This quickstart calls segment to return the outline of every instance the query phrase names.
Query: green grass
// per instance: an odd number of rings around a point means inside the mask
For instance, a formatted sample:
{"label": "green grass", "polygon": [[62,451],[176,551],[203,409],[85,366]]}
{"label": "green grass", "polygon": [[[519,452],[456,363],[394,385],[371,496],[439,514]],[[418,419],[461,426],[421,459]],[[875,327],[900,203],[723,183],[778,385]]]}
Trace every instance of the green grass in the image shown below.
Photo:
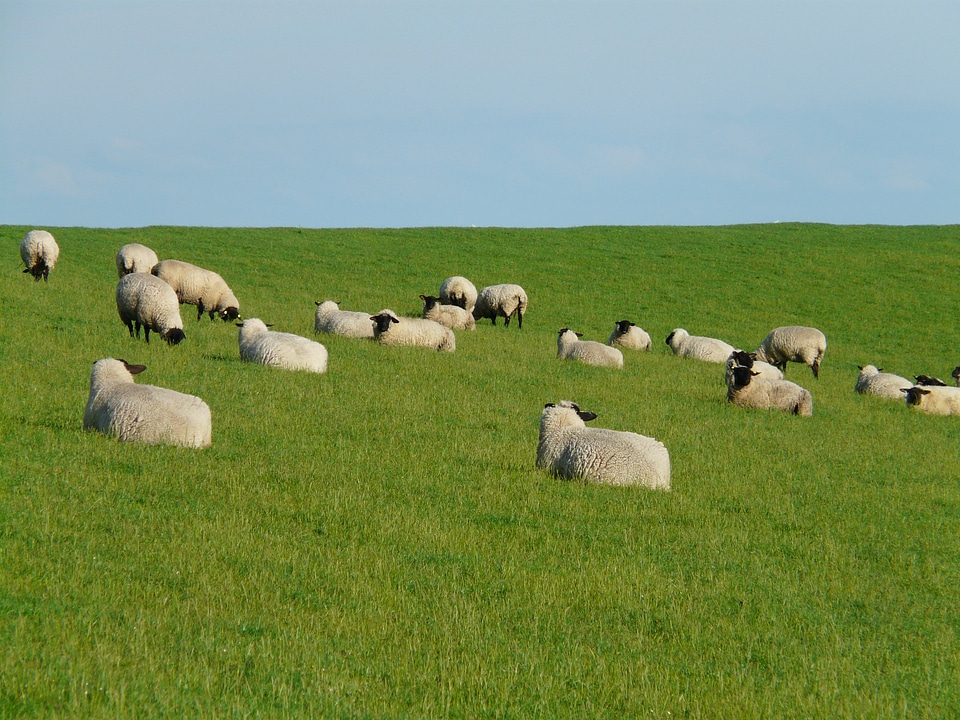
{"label": "green grass", "polygon": [[[707,228],[446,229],[350,230],[145,228],[133,230],[53,229],[62,255],[46,286],[18,272],[16,245],[30,227],[0,227],[7,262],[0,280],[0,717],[821,717],[946,717],[960,715],[960,420],[921,415],[899,404],[853,393],[858,364],[873,363],[895,373],[947,375],[960,361],[960,230],[956,227],[850,227],[788,224]],[[240,298],[242,314],[311,337],[315,299],[337,298],[344,308],[414,314],[445,277],[461,273],[480,285],[517,281],[531,296],[523,331],[482,322],[475,333],[459,332],[454,355],[325,336],[330,368],[322,377],[240,363],[235,328],[183,311],[187,341],[175,348],[131,340],[116,313],[114,254],[127,241],[220,271]],[[672,493],[598,487],[556,480],[533,467],[542,404],[568,398],[600,415],[593,425],[652,434],[667,445],[673,462]],[[662,340],[676,326],[753,350],[772,326],[815,324],[830,342],[818,382],[806,368],[790,365],[786,376],[814,392],[814,418],[743,410],[727,405],[719,366],[674,358]],[[213,411],[214,445],[206,451],[127,445],[81,429],[91,364],[108,355],[149,366],[137,380],[200,395]],[[601,341],[623,317],[641,324],[655,340],[652,353],[627,353],[623,372],[556,361],[556,331],[565,325]]]}

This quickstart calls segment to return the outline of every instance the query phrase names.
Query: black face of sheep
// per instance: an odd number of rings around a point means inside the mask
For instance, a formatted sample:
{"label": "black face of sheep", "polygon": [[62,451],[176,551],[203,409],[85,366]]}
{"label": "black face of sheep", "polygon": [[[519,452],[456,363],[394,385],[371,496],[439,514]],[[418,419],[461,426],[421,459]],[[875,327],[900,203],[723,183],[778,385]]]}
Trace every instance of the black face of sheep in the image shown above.
{"label": "black face of sheep", "polygon": [[922,395],[929,394],[930,390],[926,390],[919,386],[916,386],[911,388],[903,388],[902,390],[906,395],[906,402],[908,406],[913,406],[918,404]]}
{"label": "black face of sheep", "polygon": [[430,311],[434,306],[438,304],[439,298],[433,296],[429,296],[421,295],[419,296],[424,302],[424,306],[423,311],[426,312]]}
{"label": "black face of sheep", "polygon": [[945,386],[944,382],[938,378],[926,375],[915,376],[916,384],[922,386]]}
{"label": "black face of sheep", "polygon": [[752,353],[740,350],[736,350],[732,355],[737,364],[745,368],[752,368],[754,363],[754,358]]}
{"label": "black face of sheep", "polygon": [[563,335],[566,332],[571,332],[577,336],[577,338],[582,337],[582,333],[577,332],[565,327],[566,328],[561,328],[558,332],[558,337]]}
{"label": "black face of sheep", "polygon": [[630,328],[636,324],[628,320],[622,320],[615,323],[618,333],[624,334],[628,332]]}
{"label": "black face of sheep", "polygon": [[665,341],[665,344],[670,345],[671,341],[673,338],[675,334],[675,332],[671,332],[667,337]]}
{"label": "black face of sheep", "polygon": [[172,328],[165,332],[162,337],[170,345],[177,345],[185,339],[185,334],[182,329]]}
{"label": "black face of sheep", "polygon": [[221,320],[225,321],[229,321],[236,320],[239,316],[239,311],[237,307],[232,307],[232,306],[220,311],[219,316]]}
{"label": "black face of sheep", "polygon": [[733,368],[733,378],[735,387],[745,387],[750,384],[753,377],[759,374],[753,371],[750,368],[741,366]]}
{"label": "black face of sheep", "polygon": [[370,318],[374,325],[375,331],[382,334],[389,330],[391,323],[399,323],[399,320],[390,314],[383,313],[378,315],[373,316]]}
{"label": "black face of sheep", "polygon": [[957,366],[953,371],[951,375],[957,382],[959,386],[960,384],[960,366]]}

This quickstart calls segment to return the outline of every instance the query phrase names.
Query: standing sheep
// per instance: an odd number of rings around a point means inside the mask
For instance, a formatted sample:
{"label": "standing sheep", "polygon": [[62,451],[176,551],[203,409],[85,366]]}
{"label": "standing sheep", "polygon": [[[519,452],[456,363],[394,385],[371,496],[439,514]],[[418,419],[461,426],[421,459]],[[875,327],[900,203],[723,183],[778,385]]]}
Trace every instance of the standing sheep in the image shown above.
{"label": "standing sheep", "polygon": [[960,415],[960,387],[938,386],[914,386],[903,390],[906,397],[906,403],[908,407],[914,407],[923,412],[936,415]]}
{"label": "standing sheep", "polygon": [[439,289],[439,298],[441,303],[459,306],[472,314],[477,301],[478,295],[477,289],[471,281],[461,276],[453,276],[444,280]]}
{"label": "standing sheep", "polygon": [[733,371],[733,378],[728,387],[728,401],[740,407],[758,409],[783,411],[803,416],[813,416],[813,400],[810,392],[798,385],[786,380],[770,380],[759,378],[753,370],[743,367],[735,367]]}
{"label": "standing sheep", "polygon": [[119,277],[136,272],[149,273],[158,262],[158,257],[152,249],[139,243],[131,243],[121,247],[117,253],[115,261]]}
{"label": "standing sheep", "polygon": [[558,332],[557,345],[557,358],[575,360],[586,364],[603,367],[611,367],[622,368],[624,363],[622,351],[595,341],[579,341],[580,334],[568,328],[563,328]]}
{"label": "standing sheep", "polygon": [[315,373],[324,373],[327,368],[328,352],[322,344],[294,334],[268,331],[269,326],[257,318],[251,318],[236,324],[239,328],[238,339],[240,356],[242,360],[288,370],[303,370]]}
{"label": "standing sheep", "polygon": [[382,345],[393,346],[415,346],[450,352],[454,352],[456,347],[455,337],[452,330],[432,320],[417,318],[398,317],[392,310],[385,309],[368,319],[373,323],[374,339]]}
{"label": "standing sheep", "polygon": [[609,337],[607,344],[611,346],[643,351],[650,351],[652,343],[651,338],[647,332],[629,320],[622,320],[615,323],[615,328]]}
{"label": "standing sheep", "polygon": [[667,336],[665,343],[670,346],[675,355],[710,362],[725,364],[735,348],[722,340],[708,337],[690,335],[685,329],[676,328]]}
{"label": "standing sheep", "polygon": [[451,329],[476,330],[475,321],[471,313],[458,305],[442,304],[438,297],[419,295],[424,302],[422,317],[439,323]]}
{"label": "standing sheep", "polygon": [[669,490],[671,477],[670,455],[662,443],[653,438],[630,432],[586,427],[585,422],[596,418],[596,413],[580,410],[576,403],[564,400],[556,404],[546,404],[540,418],[539,439],[537,451],[536,466],[565,479],[581,479],[598,483],[621,486],[637,485],[653,489]]}
{"label": "standing sheep", "polygon": [[59,248],[52,234],[44,230],[31,230],[22,240],[19,247],[20,255],[25,266],[24,273],[30,273],[37,282],[42,278],[46,283],[50,273],[54,268],[59,256]]}
{"label": "standing sheep", "polygon": [[890,373],[886,373],[871,364],[866,366],[859,366],[860,370],[855,387],[855,391],[862,394],[870,394],[889,399],[902,400],[904,391],[914,385],[906,378]]}
{"label": "standing sheep", "polygon": [[95,430],[115,437],[121,441],[203,448],[211,445],[211,413],[207,404],[197,397],[161,387],[136,384],[132,376],[146,370],[144,365],[131,365],[121,359],[105,358],[95,362],[91,373],[89,398],[84,411],[83,425],[86,430]]}
{"label": "standing sheep", "polygon": [[815,378],[819,378],[819,370],[827,345],[825,334],[816,328],[800,326],[786,326],[772,329],[756,351],[757,358],[774,365],[784,371],[788,362],[796,362],[808,365],[811,369]]}
{"label": "standing sheep", "polygon": [[504,316],[504,325],[508,326],[512,316],[516,313],[518,328],[522,328],[523,317],[527,309],[528,301],[526,293],[521,286],[514,284],[501,284],[485,287],[480,291],[472,314],[477,321],[488,317],[495,326],[497,316]]}
{"label": "standing sheep", "polygon": [[355,311],[340,310],[338,301],[327,300],[322,302],[316,301],[317,308],[315,314],[315,333],[322,332],[352,338],[373,338],[373,329],[370,320],[370,313]]}
{"label": "standing sheep", "polygon": [[121,277],[116,288],[116,303],[120,318],[128,328],[131,337],[134,337],[134,323],[136,327],[136,337],[139,338],[141,327],[145,329],[145,339],[148,344],[151,330],[157,333],[170,345],[176,345],[185,339],[179,303],[175,292],[166,282],[148,273],[132,273]]}
{"label": "standing sheep", "polygon": [[217,314],[223,321],[234,320],[239,317],[239,303],[236,297],[219,274],[182,261],[174,260],[165,260],[156,264],[151,271],[153,275],[162,279],[173,287],[181,303],[196,305],[198,309],[198,322],[204,313],[208,311],[211,321]]}

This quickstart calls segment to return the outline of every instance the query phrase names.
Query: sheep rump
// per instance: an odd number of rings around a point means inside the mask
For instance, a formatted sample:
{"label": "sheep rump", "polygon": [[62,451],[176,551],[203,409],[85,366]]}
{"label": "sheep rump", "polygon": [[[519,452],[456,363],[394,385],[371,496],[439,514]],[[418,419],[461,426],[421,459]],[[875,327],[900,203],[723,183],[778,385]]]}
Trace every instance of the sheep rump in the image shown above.
{"label": "sheep rump", "polygon": [[162,280],[147,273],[131,273],[120,278],[116,291],[116,300],[119,316],[130,332],[130,336],[134,338],[134,323],[136,327],[136,337],[139,338],[141,327],[145,329],[145,339],[148,344],[151,329],[162,337],[169,345],[176,345],[185,339],[178,298],[172,287]]}
{"label": "sheep rump", "polygon": [[455,337],[452,330],[434,321],[420,318],[400,318],[391,310],[385,309],[368,319],[373,325],[374,339],[380,344],[388,346],[414,346],[450,352],[454,352],[456,347]]}
{"label": "sheep rump", "polygon": [[338,301],[327,300],[322,302],[316,301],[316,306],[314,333],[322,332],[352,338],[373,338],[373,329],[370,319],[370,314],[364,312],[340,310]]}
{"label": "sheep rump", "polygon": [[514,284],[501,284],[485,287],[479,292],[476,303],[472,313],[476,321],[486,318],[491,319],[494,326],[498,316],[504,316],[504,326],[509,326],[511,317],[516,315],[518,328],[522,328],[523,317],[526,311],[528,303],[527,295],[521,286]]}
{"label": "sheep rump", "polygon": [[585,341],[579,340],[580,334],[568,328],[563,328],[558,332],[557,345],[557,358],[577,361],[594,366],[622,368],[624,363],[622,352],[616,348],[594,341]]}
{"label": "sheep rump", "polygon": [[735,348],[722,340],[708,337],[690,335],[684,328],[676,328],[667,337],[665,342],[673,351],[675,355],[710,362],[725,364],[730,355],[734,352]]}
{"label": "sheep rump", "polygon": [[869,394],[893,400],[902,400],[904,391],[913,386],[912,382],[901,376],[884,372],[873,365],[861,366],[855,386],[855,391],[862,394]]}
{"label": "sheep rump", "polygon": [[139,243],[131,243],[123,246],[118,250],[115,260],[118,273],[118,277],[137,272],[150,273],[152,269],[159,261],[158,257],[152,249]]}
{"label": "sheep rump", "polygon": [[324,373],[327,368],[328,352],[322,344],[294,334],[269,331],[268,325],[258,318],[249,318],[238,324],[239,329],[238,338],[240,356],[242,360],[288,370],[301,370],[317,373]]}
{"label": "sheep rump", "polygon": [[198,321],[202,318],[203,312],[208,312],[211,320],[217,315],[224,321],[236,319],[239,315],[239,302],[222,277],[215,272],[178,260],[165,260],[156,264],[151,271],[153,275],[162,279],[173,287],[181,303],[198,306]]}
{"label": "sheep rump", "polygon": [[46,282],[50,273],[54,268],[59,256],[59,248],[52,234],[44,230],[32,230],[22,239],[19,248],[20,254],[25,266],[23,272],[31,274],[36,282],[42,278]]}
{"label": "sheep rump", "polygon": [[478,293],[474,283],[462,276],[452,276],[443,281],[440,286],[438,294],[441,303],[458,306],[472,314],[478,298]]}
{"label": "sheep rump", "polygon": [[813,416],[813,401],[811,393],[795,383],[785,380],[774,380],[758,378],[753,370],[743,367],[734,367],[733,372],[733,379],[728,386],[728,401],[738,407],[768,410],[777,410],[803,416]]}
{"label": "sheep rump", "polygon": [[766,337],[756,351],[757,358],[774,365],[784,371],[788,362],[804,363],[810,367],[815,377],[819,378],[819,370],[827,345],[825,334],[816,328],[801,326],[784,326],[773,329]]}
{"label": "sheep rump", "polygon": [[419,296],[424,302],[422,313],[422,318],[432,320],[453,330],[476,330],[476,325],[472,314],[460,306],[452,304],[442,304],[438,297],[421,295]]}
{"label": "sheep rump", "polygon": [[622,320],[615,323],[615,328],[609,337],[607,343],[609,346],[642,351],[649,351],[652,344],[651,338],[647,332],[629,320]]}

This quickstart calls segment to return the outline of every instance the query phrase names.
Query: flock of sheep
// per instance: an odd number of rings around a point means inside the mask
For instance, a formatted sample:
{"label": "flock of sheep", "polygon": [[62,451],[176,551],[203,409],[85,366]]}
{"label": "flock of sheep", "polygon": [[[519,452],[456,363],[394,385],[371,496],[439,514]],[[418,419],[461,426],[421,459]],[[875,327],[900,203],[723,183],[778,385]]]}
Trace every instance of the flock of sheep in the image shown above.
{"label": "flock of sheep", "polygon": [[[514,283],[477,288],[467,278],[457,275],[442,282],[437,296],[420,295],[424,304],[421,318],[402,317],[387,308],[376,314],[340,309],[331,299],[316,303],[314,332],[369,339],[391,346],[409,345],[453,353],[457,345],[454,330],[475,330],[476,320],[503,317],[506,326],[514,316],[520,328],[529,302],[525,290]],[[661,441],[634,433],[586,427],[597,416],[565,400],[545,405],[541,415],[536,465],[558,476],[616,485],[638,485],[654,489],[670,490],[670,456]],[[116,295],[118,314],[133,338],[143,329],[148,343],[151,330],[173,346],[185,339],[180,304],[196,305],[198,321],[205,314],[226,321],[239,320],[239,301],[219,274],[178,260],[160,260],[154,251],[140,244],[127,244],[117,252],[116,263],[119,278]],[[679,327],[665,339],[675,355],[723,365],[728,401],[740,407],[783,411],[803,416],[813,415],[812,393],[782,376],[788,362],[806,364],[817,378],[827,345],[824,333],[812,327],[786,326],[773,329],[754,352],[744,352],[719,339],[691,335]],[[123,440],[207,448],[211,443],[211,412],[202,399],[161,387],[137,384],[132,377],[146,368],[106,357],[94,363],[83,425]],[[301,336],[273,331],[257,317],[238,321],[241,359],[284,369],[324,373],[327,367],[327,350],[322,344]],[[867,365],[861,368],[855,391],[903,401],[927,413],[960,416],[960,365],[951,373],[958,387],[950,387],[936,378],[917,375],[914,382]],[[650,334],[628,320],[618,321],[606,343],[584,340],[572,329],[562,327],[557,336],[557,357],[603,367],[623,368],[623,350],[650,351]],[[59,249],[51,233],[36,229],[26,235],[19,246],[26,273],[47,280],[59,257]]]}

